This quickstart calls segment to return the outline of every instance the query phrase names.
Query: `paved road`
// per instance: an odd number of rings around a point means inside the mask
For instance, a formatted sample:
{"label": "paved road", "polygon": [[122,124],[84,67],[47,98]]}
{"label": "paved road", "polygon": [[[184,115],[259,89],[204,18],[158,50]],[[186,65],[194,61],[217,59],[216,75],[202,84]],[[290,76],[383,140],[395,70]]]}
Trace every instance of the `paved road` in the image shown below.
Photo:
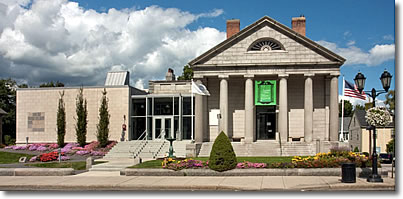
{"label": "paved road", "polygon": [[364,191],[371,190],[386,190],[391,191],[395,190],[395,180],[384,176],[384,183],[369,183],[363,178],[357,178],[357,183],[340,183],[340,177],[330,176],[256,176],[238,177],[234,176],[220,177],[216,177],[196,176],[198,177],[182,176],[119,176],[117,172],[90,172],[78,175],[58,177],[54,176],[44,176],[40,177],[30,176],[0,176],[0,190],[54,190],[73,191],[106,190],[112,190],[116,191],[123,190],[182,190],[190,191],[199,190],[209,191],[213,190],[230,191],[331,191],[360,190]]}

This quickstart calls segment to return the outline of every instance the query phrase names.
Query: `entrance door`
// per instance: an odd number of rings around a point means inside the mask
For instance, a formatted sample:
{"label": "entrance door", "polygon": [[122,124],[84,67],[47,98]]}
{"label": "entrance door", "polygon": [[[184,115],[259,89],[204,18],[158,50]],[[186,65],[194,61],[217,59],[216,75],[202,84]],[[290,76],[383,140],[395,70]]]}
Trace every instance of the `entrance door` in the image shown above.
{"label": "entrance door", "polygon": [[276,116],[275,111],[269,109],[257,107],[257,116],[256,120],[257,124],[256,125],[257,139],[260,140],[273,140],[275,139],[276,131]]}
{"label": "entrance door", "polygon": [[174,138],[175,136],[173,132],[173,118],[171,117],[154,117],[153,120],[153,136],[152,138],[153,140],[158,139],[164,139],[172,137]]}

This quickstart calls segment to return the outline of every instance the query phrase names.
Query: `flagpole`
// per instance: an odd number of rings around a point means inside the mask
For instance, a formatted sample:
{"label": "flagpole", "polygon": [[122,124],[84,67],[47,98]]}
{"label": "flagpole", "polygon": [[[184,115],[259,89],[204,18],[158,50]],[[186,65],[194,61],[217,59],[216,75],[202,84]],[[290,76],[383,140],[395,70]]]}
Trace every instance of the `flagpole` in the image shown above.
{"label": "flagpole", "polygon": [[344,131],[344,127],[343,129],[344,125],[344,99],[345,95],[344,97],[345,93],[344,92],[345,88],[345,84],[344,75],[343,76],[343,89],[342,93],[343,91],[342,101],[342,105],[341,112],[342,110],[341,117],[341,126],[340,130],[341,129],[339,141],[344,141],[343,135]]}
{"label": "flagpole", "polygon": [[193,95],[194,97],[193,90],[193,79],[191,79],[191,116],[192,114],[191,119],[191,139],[193,143],[194,139],[194,135],[193,137],[194,131],[193,127],[194,125],[194,118],[193,103]]}

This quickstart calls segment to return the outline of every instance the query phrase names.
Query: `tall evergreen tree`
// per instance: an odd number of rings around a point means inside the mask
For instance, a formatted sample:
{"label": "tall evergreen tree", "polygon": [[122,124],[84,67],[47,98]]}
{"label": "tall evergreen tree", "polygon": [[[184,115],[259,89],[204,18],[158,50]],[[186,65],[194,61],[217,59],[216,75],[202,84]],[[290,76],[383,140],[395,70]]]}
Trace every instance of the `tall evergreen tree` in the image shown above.
{"label": "tall evergreen tree", "polygon": [[99,122],[97,126],[97,139],[100,144],[101,147],[103,147],[107,146],[109,137],[109,121],[110,117],[108,109],[108,100],[106,96],[107,93],[105,87],[104,90],[102,93],[103,95],[101,101],[101,105],[99,109]]}
{"label": "tall evergreen tree", "polygon": [[66,129],[66,121],[65,104],[63,99],[64,95],[64,91],[60,93],[60,97],[58,106],[57,117],[57,145],[58,143],[59,147],[63,147],[64,145],[64,141]]}
{"label": "tall evergreen tree", "polygon": [[83,93],[83,89],[82,86],[79,90],[79,92],[76,99],[76,112],[77,116],[76,121],[76,135],[78,144],[82,147],[85,146],[86,142],[87,124],[87,113],[88,115],[87,108],[87,102],[85,98],[84,100]]}

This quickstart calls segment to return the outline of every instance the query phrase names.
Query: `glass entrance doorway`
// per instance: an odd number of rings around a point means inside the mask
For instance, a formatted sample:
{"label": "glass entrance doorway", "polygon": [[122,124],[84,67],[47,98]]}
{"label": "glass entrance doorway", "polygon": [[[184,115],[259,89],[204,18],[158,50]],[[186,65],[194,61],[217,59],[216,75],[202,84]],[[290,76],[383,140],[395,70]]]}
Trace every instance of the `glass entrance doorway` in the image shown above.
{"label": "glass entrance doorway", "polygon": [[275,106],[267,106],[263,107],[257,107],[256,114],[256,123],[257,121],[256,127],[257,139],[260,140],[272,140],[276,139],[276,117]]}
{"label": "glass entrance doorway", "polygon": [[153,120],[153,129],[152,138],[153,140],[158,139],[171,138],[169,137],[175,138],[175,136],[173,132],[173,117],[154,117]]}

